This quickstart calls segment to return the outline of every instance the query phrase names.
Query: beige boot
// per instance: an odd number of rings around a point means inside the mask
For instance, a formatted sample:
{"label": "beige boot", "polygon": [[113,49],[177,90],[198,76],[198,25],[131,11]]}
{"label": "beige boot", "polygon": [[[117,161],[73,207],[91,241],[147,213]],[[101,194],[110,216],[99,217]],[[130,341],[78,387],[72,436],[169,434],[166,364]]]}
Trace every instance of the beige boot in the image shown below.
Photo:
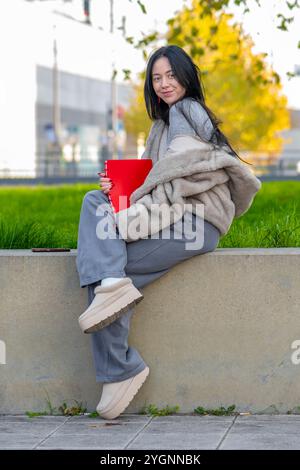
{"label": "beige boot", "polygon": [[100,330],[114,321],[124,313],[125,313],[132,307],[143,299],[143,296],[140,292],[134,285],[129,277],[119,279],[121,280],[109,286],[98,286],[94,288],[95,297],[85,312],[81,314],[78,320],[81,328],[84,333],[91,333]]}
{"label": "beige boot", "polygon": [[100,416],[106,419],[113,419],[120,415],[125,410],[132,400],[146,379],[149,373],[149,368],[147,365],[146,368],[138,374],[123,381],[110,383],[104,383],[103,386],[101,399],[96,409]]}

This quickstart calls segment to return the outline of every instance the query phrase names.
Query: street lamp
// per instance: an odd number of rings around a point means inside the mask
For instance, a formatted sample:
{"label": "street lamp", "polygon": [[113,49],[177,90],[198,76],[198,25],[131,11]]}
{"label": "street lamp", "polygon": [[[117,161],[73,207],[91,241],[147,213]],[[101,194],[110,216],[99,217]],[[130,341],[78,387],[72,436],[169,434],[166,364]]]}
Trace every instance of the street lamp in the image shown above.
{"label": "street lamp", "polygon": [[298,64],[297,63],[294,67],[294,71],[295,75],[300,76],[300,65]]}
{"label": "street lamp", "polygon": [[90,25],[91,24],[90,17],[90,0],[84,0],[83,2],[83,6],[85,19],[85,23]]}

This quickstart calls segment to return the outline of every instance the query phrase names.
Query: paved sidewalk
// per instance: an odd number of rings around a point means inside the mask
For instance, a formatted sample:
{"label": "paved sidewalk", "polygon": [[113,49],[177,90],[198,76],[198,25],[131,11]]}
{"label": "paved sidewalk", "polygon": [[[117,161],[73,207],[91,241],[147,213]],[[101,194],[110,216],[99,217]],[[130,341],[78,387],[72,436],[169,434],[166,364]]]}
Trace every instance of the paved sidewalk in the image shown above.
{"label": "paved sidewalk", "polygon": [[90,418],[86,416],[65,417],[61,416],[44,416],[33,418],[21,415],[0,415],[0,449],[133,449],[153,449],[157,450],[166,449],[192,449],[196,450],[213,449],[223,450],[236,449],[261,449],[300,450],[300,415],[263,415],[231,416],[215,417],[217,416],[175,415],[159,417],[124,413],[117,419],[108,421],[101,418]]}

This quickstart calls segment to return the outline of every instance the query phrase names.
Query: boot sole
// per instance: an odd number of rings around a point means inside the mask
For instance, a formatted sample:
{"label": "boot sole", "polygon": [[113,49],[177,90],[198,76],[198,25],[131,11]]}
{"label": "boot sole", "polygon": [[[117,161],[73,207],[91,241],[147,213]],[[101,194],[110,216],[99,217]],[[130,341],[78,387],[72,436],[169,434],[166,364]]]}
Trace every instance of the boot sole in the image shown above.
{"label": "boot sole", "polygon": [[[120,298],[115,303],[113,314],[109,314],[104,318],[97,322],[97,319],[93,319],[96,323],[89,327],[85,327],[84,324],[86,320],[79,322],[81,327],[85,333],[92,333],[98,331],[112,323],[131,308],[138,304],[145,297],[141,293],[141,295],[125,306],[120,308]],[[98,314],[104,316],[103,311]],[[97,315],[94,316],[97,317]]]}
{"label": "boot sole", "polygon": [[101,411],[96,410],[100,416],[105,419],[113,419],[119,416],[128,406],[141,387],[144,383],[149,374],[149,367],[147,366],[143,371],[135,376],[132,382],[129,386],[124,397],[120,399],[118,403],[114,407],[110,409]]}

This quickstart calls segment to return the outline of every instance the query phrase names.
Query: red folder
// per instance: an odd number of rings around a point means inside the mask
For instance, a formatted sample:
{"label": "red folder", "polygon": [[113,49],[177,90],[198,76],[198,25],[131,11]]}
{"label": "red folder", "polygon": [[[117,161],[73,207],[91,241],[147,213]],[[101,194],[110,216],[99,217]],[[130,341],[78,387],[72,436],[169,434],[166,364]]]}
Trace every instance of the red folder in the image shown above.
{"label": "red folder", "polygon": [[[123,159],[121,160],[105,160],[105,176],[111,179],[113,185],[108,194],[109,199],[115,213],[127,208],[130,206],[130,196],[136,189],[142,185],[153,165],[152,159]],[[127,196],[122,199],[122,202],[119,198],[120,196]],[[120,203],[122,204],[120,208]]]}

